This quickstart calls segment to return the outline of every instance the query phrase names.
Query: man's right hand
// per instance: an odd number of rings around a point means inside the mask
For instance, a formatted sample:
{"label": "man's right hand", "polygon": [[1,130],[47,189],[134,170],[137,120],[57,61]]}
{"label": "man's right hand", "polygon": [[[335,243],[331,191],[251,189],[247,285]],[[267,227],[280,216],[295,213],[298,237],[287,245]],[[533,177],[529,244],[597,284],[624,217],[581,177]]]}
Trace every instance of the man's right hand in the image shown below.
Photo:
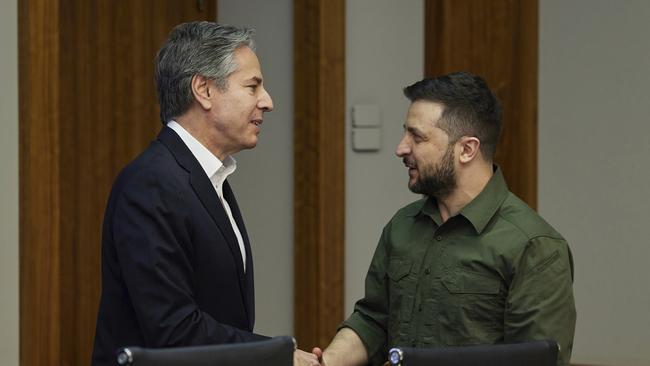
{"label": "man's right hand", "polygon": [[368,364],[369,359],[365,348],[360,337],[352,329],[346,328],[342,328],[336,335],[328,347],[324,350],[318,347],[312,349],[313,356],[317,358],[321,366],[360,366]]}
{"label": "man's right hand", "polygon": [[325,364],[323,360],[323,352],[321,348],[317,347],[316,347],[312,349],[312,354],[316,356],[321,366],[325,366]]}

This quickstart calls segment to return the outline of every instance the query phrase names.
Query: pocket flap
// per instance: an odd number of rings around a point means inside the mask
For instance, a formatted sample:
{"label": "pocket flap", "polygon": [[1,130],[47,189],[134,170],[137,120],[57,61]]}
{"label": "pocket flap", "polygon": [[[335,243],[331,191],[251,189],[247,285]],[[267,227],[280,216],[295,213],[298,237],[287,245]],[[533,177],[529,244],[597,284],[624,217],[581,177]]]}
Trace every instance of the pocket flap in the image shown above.
{"label": "pocket flap", "polygon": [[442,281],[444,285],[450,293],[462,293],[485,294],[499,294],[500,282],[498,279],[489,277],[486,275],[465,270],[456,270],[443,276]]}
{"label": "pocket flap", "polygon": [[412,261],[405,259],[391,259],[389,263],[388,270],[388,276],[394,281],[398,281],[403,278],[409,274],[412,266]]}

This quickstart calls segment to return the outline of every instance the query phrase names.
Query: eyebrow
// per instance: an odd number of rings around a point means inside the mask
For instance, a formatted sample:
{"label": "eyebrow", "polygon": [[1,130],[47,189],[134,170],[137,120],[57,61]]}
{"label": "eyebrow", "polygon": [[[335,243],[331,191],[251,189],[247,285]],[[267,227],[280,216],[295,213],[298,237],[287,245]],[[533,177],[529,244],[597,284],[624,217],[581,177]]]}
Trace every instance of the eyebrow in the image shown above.
{"label": "eyebrow", "polygon": [[403,125],[404,130],[417,135],[421,136],[425,136],[425,133],[422,131],[414,127],[410,126],[406,126],[406,124]]}
{"label": "eyebrow", "polygon": [[254,81],[257,85],[262,84],[263,80],[262,78],[257,76],[254,76],[250,78],[246,81],[248,82],[249,81]]}

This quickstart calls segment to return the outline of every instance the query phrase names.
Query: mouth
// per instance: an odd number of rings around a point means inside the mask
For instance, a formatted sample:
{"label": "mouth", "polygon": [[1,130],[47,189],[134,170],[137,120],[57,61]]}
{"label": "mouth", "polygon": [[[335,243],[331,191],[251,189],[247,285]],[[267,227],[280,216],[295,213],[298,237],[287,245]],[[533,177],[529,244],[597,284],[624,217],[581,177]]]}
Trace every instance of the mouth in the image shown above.
{"label": "mouth", "polygon": [[254,119],[256,120],[252,120],[251,123],[258,127],[260,127],[262,125],[263,121],[262,119]]}
{"label": "mouth", "polygon": [[415,170],[416,168],[416,167],[415,163],[406,159],[403,159],[403,163],[405,167],[406,167],[410,170]]}

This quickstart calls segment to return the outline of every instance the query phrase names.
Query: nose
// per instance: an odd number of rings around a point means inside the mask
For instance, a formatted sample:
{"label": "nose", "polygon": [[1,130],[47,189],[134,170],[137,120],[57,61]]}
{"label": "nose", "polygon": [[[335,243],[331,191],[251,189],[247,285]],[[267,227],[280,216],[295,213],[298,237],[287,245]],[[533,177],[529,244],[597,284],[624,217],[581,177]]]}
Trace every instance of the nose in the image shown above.
{"label": "nose", "polygon": [[402,138],[398,144],[395,152],[396,156],[400,157],[401,158],[405,156],[410,154],[410,147],[408,143],[406,133]]}
{"label": "nose", "polygon": [[272,111],[274,107],[272,99],[270,95],[266,90],[267,89],[262,89],[262,93],[259,98],[257,106],[258,108],[264,110],[262,111],[268,112]]}

